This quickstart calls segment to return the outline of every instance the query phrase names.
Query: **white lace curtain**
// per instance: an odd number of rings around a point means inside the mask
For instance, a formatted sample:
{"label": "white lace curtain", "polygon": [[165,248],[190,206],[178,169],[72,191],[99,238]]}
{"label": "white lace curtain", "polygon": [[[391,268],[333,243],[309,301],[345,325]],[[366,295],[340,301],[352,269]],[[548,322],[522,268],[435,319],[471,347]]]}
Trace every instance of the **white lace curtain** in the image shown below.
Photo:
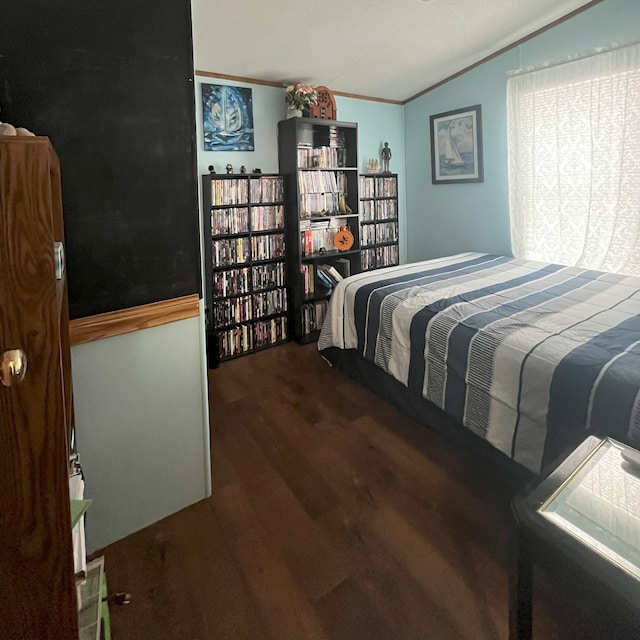
{"label": "white lace curtain", "polygon": [[509,190],[512,248],[514,256],[640,276],[640,44],[619,48],[568,62],[511,76],[507,84],[509,171]]}

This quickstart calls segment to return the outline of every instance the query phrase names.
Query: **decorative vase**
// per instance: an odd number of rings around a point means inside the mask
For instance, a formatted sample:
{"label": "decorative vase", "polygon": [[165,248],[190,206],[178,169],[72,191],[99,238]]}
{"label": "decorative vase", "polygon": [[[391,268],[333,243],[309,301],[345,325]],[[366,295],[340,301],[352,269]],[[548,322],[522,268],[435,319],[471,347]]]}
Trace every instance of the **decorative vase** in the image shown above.
{"label": "decorative vase", "polygon": [[293,108],[289,107],[287,110],[287,119],[289,118],[298,117],[302,117],[303,114],[301,109]]}

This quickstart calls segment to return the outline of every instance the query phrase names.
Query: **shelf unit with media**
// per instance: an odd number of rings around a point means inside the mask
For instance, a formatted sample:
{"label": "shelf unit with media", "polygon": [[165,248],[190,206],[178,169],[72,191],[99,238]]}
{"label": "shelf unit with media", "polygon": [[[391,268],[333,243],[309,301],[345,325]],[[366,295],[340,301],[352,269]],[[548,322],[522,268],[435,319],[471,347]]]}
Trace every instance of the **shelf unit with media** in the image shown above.
{"label": "shelf unit with media", "polygon": [[398,264],[399,260],[398,191],[398,174],[382,173],[376,174],[361,174],[359,180],[360,204],[361,246],[361,269],[365,271]]}
{"label": "shelf unit with media", "polygon": [[202,176],[204,205],[203,226],[205,237],[205,291],[207,310],[208,366],[215,366],[220,362],[283,342],[288,339],[288,305],[286,287],[284,182],[282,176],[275,174],[207,174]]}
{"label": "shelf unit with media", "polygon": [[306,343],[317,340],[332,290],[331,272],[339,278],[360,272],[360,227],[358,217],[358,188],[357,123],[303,117],[283,120],[278,126],[279,170],[285,179],[287,230],[287,271],[290,306],[290,333],[299,343]]}

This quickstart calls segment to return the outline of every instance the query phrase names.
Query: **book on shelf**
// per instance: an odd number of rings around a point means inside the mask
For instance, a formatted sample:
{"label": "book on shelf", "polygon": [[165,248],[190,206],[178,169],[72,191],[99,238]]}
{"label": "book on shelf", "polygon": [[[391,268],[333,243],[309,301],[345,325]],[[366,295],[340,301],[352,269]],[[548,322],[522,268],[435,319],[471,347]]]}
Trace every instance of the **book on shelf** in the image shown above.
{"label": "book on shelf", "polygon": [[325,286],[331,290],[335,286],[336,282],[333,279],[322,267],[323,266],[318,266],[317,271],[317,276],[319,281]]}
{"label": "book on shelf", "polygon": [[343,277],[337,269],[333,265],[327,264],[319,264],[318,269],[326,273],[334,282],[336,284],[342,280],[343,280]]}
{"label": "book on shelf", "polygon": [[306,296],[314,294],[315,290],[315,272],[314,265],[310,264],[301,264],[300,269],[302,276],[302,282],[303,292]]}
{"label": "book on shelf", "polygon": [[311,229],[307,229],[302,232],[302,241],[303,255],[306,256],[312,254],[313,250],[313,233]]}
{"label": "book on shelf", "polygon": [[336,267],[341,273],[344,278],[348,278],[351,274],[351,262],[346,258],[339,258],[335,260]]}

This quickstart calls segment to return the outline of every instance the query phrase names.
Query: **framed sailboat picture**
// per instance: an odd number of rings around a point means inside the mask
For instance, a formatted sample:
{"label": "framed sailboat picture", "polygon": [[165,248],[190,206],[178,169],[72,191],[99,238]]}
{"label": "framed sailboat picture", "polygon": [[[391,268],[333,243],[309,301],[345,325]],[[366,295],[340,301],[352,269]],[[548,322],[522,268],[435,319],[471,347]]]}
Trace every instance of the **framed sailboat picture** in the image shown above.
{"label": "framed sailboat picture", "polygon": [[481,105],[473,106],[430,116],[432,179],[432,184],[445,184],[467,182],[483,182],[483,174],[481,112]]}
{"label": "framed sailboat picture", "polygon": [[254,151],[254,136],[252,90],[248,88],[224,85],[205,84],[201,83],[202,96],[204,151]]}

